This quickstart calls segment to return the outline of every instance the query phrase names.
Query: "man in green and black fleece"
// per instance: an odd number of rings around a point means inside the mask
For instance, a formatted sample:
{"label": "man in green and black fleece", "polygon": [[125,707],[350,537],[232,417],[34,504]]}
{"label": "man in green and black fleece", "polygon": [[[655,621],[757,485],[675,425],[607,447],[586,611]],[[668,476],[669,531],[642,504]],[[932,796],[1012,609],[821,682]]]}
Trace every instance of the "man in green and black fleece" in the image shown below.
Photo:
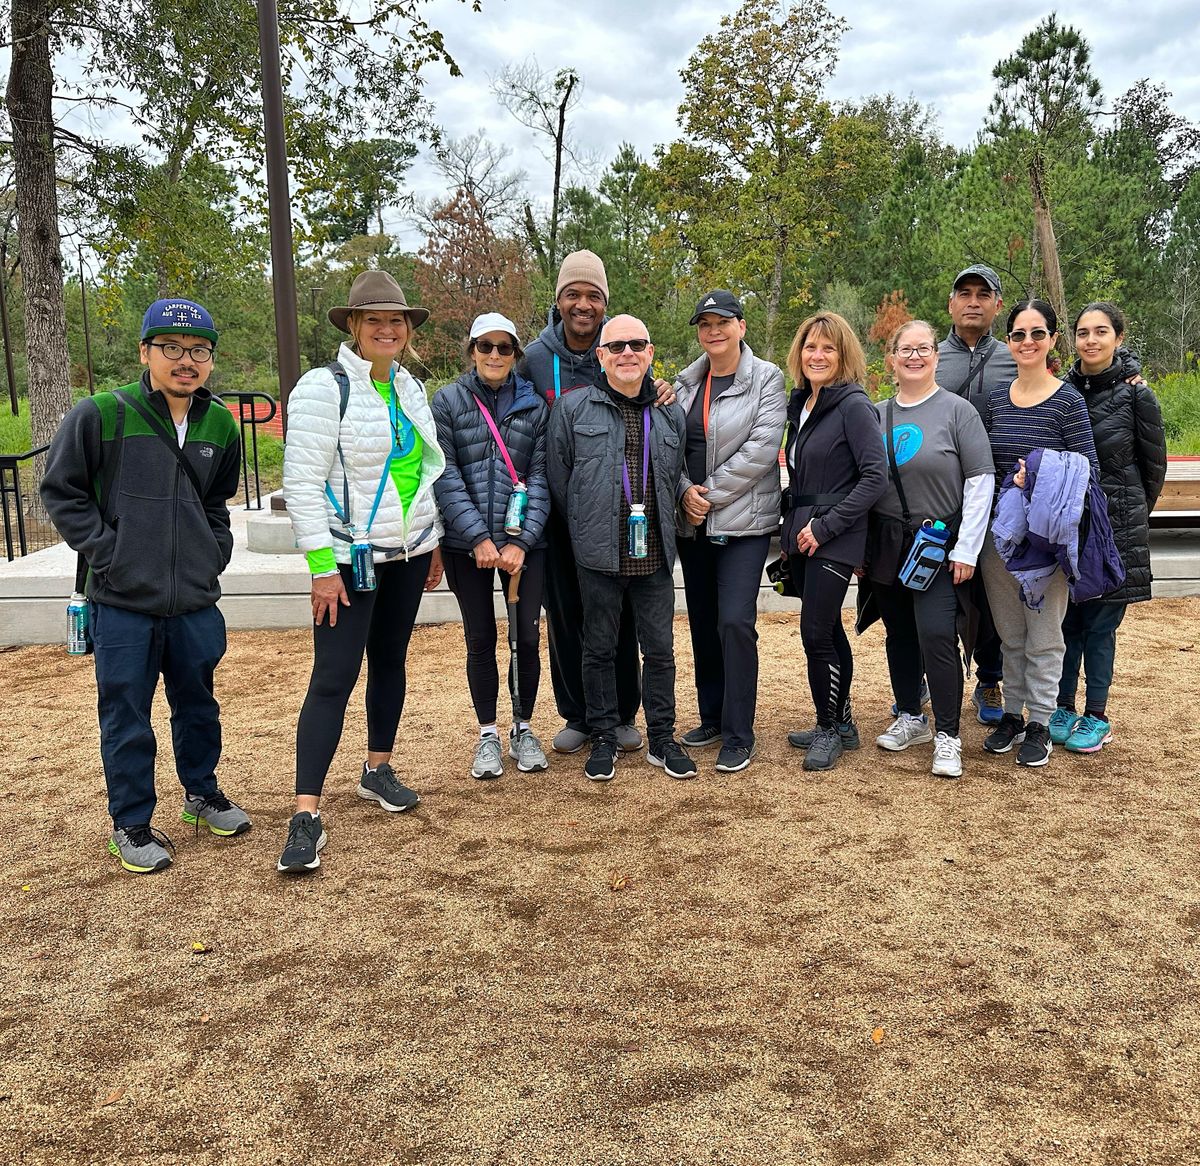
{"label": "man in green and black fleece", "polygon": [[155,804],[155,741],[150,711],[160,673],[170,708],[176,770],[184,789],[182,820],[226,838],[249,830],[249,816],[220,791],[215,772],[221,751],[220,710],[213,691],[214,672],[227,646],[218,580],[234,549],[227,502],[237,489],[240,462],[238,428],[230,412],[203,387],[211,374],[218,335],[208,311],[187,299],[157,300],[144,315],[140,347],[141,381],[78,402],[65,417],[51,445],[40,493],[49,515],[66,542],[86,560],[89,622],[95,653],[102,758],[114,828],[108,848],[128,871],[148,874],[171,865],[170,839],[150,826]]}

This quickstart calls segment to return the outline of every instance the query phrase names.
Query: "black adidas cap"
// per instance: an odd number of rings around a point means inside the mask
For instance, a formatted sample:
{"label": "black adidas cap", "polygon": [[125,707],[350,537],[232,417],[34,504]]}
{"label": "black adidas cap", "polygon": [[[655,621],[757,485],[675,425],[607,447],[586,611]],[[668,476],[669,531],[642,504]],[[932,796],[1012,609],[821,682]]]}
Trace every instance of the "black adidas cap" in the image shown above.
{"label": "black adidas cap", "polygon": [[689,324],[694,327],[702,316],[709,313],[731,318],[744,319],[744,312],[741,302],[728,290],[719,289],[711,292],[702,298],[698,304]]}

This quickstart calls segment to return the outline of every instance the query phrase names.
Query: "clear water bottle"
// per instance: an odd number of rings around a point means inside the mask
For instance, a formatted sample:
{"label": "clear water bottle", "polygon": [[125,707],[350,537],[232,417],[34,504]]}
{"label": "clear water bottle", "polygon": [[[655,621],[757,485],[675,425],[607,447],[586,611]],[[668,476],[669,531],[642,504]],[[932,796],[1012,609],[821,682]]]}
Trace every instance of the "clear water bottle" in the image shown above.
{"label": "clear water bottle", "polygon": [[513,487],[506,509],[504,528],[506,534],[513,535],[519,535],[523,528],[523,524],[527,513],[528,495],[525,483],[518,481]]}
{"label": "clear water bottle", "polygon": [[629,548],[629,557],[637,559],[646,558],[648,554],[648,528],[644,504],[632,504],[628,524]]}
{"label": "clear water bottle", "polygon": [[373,559],[373,550],[366,536],[355,535],[352,542],[351,561],[354,590],[363,592],[376,590],[376,577]]}
{"label": "clear water bottle", "polygon": [[87,601],[83,595],[75,591],[70,598],[67,608],[68,625],[67,630],[67,652],[73,655],[84,655],[90,653],[92,648],[89,626]]}

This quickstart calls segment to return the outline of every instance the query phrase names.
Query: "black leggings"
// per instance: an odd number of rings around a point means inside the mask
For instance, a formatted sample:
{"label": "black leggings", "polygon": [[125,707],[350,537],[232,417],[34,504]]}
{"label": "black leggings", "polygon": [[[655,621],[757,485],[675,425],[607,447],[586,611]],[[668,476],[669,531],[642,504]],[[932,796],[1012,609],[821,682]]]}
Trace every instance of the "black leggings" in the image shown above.
{"label": "black leggings", "polygon": [[[496,656],[497,626],[493,597],[497,569],[477,567],[467,552],[443,551],[447,583],[460,607],[467,648],[467,680],[479,725],[490,725],[496,722],[499,685]],[[531,720],[540,680],[540,618],[544,585],[545,555],[544,550],[534,550],[527,553],[520,576],[517,611],[517,664],[520,698],[519,720]],[[500,569],[501,588],[506,596],[510,574]],[[508,687],[512,690],[511,670]]]}
{"label": "black leggings", "polygon": [[429,567],[428,554],[376,565],[377,587],[373,592],[354,592],[351,568],[346,564],[338,567],[351,605],[338,607],[337,626],[330,627],[328,619],[314,627],[314,668],[297,727],[296,795],[319,796],[342,734],[347,703],[359,677],[365,648],[368,667],[366,706],[369,752],[392,752],[406,692],[406,655]]}
{"label": "black leggings", "polygon": [[850,692],[853,674],[853,659],[850,645],[842,624],[841,611],[853,571],[848,565],[825,559],[815,559],[793,553],[788,557],[794,574],[799,566],[802,579],[800,586],[802,605],[800,617],[801,637],[807,660],[808,677],[818,725],[825,728],[851,720]]}
{"label": "black leggings", "polygon": [[893,585],[871,584],[886,631],[886,651],[891,682],[898,710],[916,716],[921,714],[920,690],[922,674],[927,678],[937,730],[954,737],[959,735],[963,687],[963,664],[959,655],[957,627],[957,598],[950,567],[949,563],[936,574],[927,591],[914,591],[897,581]]}

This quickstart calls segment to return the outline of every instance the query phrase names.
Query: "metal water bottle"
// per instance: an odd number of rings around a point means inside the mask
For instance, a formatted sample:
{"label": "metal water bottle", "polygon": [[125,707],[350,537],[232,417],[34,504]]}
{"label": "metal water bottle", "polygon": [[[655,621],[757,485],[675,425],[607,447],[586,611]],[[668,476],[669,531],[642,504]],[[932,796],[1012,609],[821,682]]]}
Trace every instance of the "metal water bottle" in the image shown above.
{"label": "metal water bottle", "polygon": [[92,649],[89,626],[87,601],[83,595],[75,591],[70,598],[67,608],[68,625],[67,630],[67,652],[73,655],[82,655],[90,653]]}
{"label": "metal water bottle", "polygon": [[373,550],[366,536],[356,534],[353,538],[351,552],[351,561],[354,590],[363,592],[376,590],[376,577],[373,559]]}
{"label": "metal water bottle", "polygon": [[514,536],[521,533],[527,512],[528,500],[528,494],[526,484],[518,480],[514,485],[507,504],[504,526],[505,533]]}
{"label": "metal water bottle", "polygon": [[646,558],[648,554],[648,530],[644,504],[632,504],[628,524],[629,548],[629,557],[637,559]]}

